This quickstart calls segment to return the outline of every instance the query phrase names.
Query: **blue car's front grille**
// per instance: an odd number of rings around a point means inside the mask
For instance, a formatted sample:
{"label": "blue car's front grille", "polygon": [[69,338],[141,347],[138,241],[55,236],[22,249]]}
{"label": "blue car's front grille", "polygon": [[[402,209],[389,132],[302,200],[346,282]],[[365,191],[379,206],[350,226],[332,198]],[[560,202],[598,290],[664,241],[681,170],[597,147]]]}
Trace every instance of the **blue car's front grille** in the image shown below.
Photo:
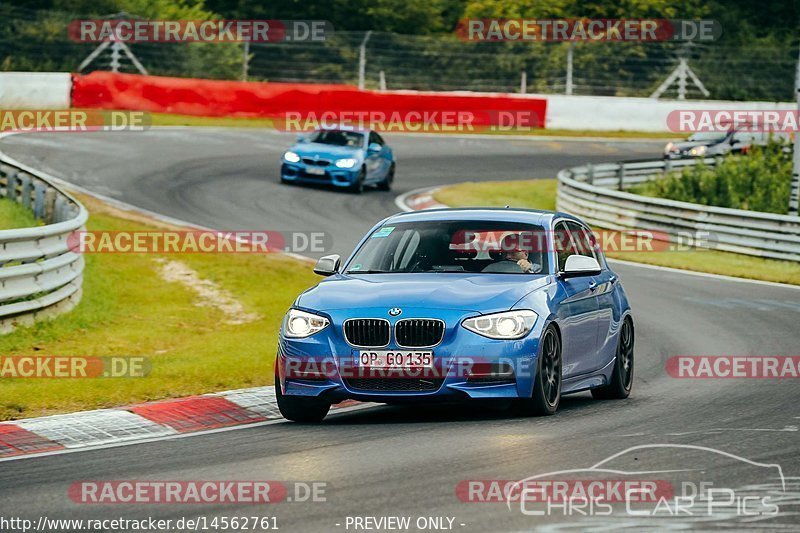
{"label": "blue car's front grille", "polygon": [[375,392],[437,392],[444,382],[442,378],[430,379],[398,378],[348,378],[344,380],[348,387],[353,390],[357,390]]}
{"label": "blue car's front grille", "polygon": [[395,336],[398,346],[413,348],[433,347],[440,343],[443,337],[445,326],[443,321],[435,319],[405,319],[397,322],[395,329]]}
{"label": "blue car's front grille", "polygon": [[344,322],[344,332],[347,342],[354,346],[365,347],[383,347],[389,345],[390,331],[390,325],[387,319],[351,319]]}
{"label": "blue car's front grille", "polygon": [[306,165],[323,167],[328,166],[332,163],[330,160],[321,159],[317,160],[310,158],[303,158],[302,160]]}

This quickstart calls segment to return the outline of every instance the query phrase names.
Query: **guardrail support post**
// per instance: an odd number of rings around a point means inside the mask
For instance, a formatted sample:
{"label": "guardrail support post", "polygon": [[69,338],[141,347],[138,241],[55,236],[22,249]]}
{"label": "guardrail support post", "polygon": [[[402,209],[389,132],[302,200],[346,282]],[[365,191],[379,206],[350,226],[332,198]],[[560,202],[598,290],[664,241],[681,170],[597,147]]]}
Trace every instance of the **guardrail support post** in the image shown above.
{"label": "guardrail support post", "polygon": [[16,201],[17,193],[16,189],[17,183],[17,172],[13,171],[8,173],[7,177],[6,188],[6,196],[9,200]]}
{"label": "guardrail support post", "polygon": [[34,206],[34,216],[38,219],[44,219],[44,212],[45,190],[45,186],[38,182],[34,186],[35,195]]}
{"label": "guardrail support post", "polygon": [[55,216],[55,207],[56,193],[55,189],[49,187],[45,189],[44,208],[44,218],[47,223],[53,223]]}
{"label": "guardrail support post", "polygon": [[29,209],[31,206],[31,178],[26,174],[20,174],[21,190],[21,204]]}
{"label": "guardrail support post", "polygon": [[621,191],[624,189],[625,169],[624,163],[620,163],[617,170],[618,184],[618,190]]}
{"label": "guardrail support post", "polygon": [[593,185],[594,179],[594,168],[592,164],[588,162],[587,167],[587,180],[588,184]]}

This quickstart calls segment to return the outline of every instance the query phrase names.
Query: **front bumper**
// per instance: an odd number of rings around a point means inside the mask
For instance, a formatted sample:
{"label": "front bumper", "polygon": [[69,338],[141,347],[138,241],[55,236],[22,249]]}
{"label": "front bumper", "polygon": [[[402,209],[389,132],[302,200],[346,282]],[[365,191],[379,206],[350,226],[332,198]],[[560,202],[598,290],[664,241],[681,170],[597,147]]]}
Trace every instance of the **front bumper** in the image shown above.
{"label": "front bumper", "polygon": [[[284,395],[322,397],[334,403],[348,399],[370,402],[450,401],[463,399],[516,398],[530,398],[539,352],[539,341],[544,325],[540,317],[527,337],[517,340],[495,340],[483,337],[464,329],[460,324],[462,319],[478,313],[461,313],[460,316],[444,318],[446,327],[442,342],[433,348],[419,348],[419,350],[432,350],[434,355],[434,368],[429,370],[369,372],[356,366],[359,349],[346,343],[341,326],[343,320],[330,317],[332,323],[323,331],[305,339],[289,339],[280,337],[276,366]],[[413,315],[404,311],[404,318],[433,316],[428,310]],[[399,348],[393,341],[388,346],[375,349],[411,351],[416,349]],[[381,316],[367,314],[362,316]]]}
{"label": "front bumper", "polygon": [[308,172],[309,166],[302,162],[296,163],[290,163],[284,162],[281,167],[281,179],[285,181],[294,182],[307,183],[328,184],[341,187],[349,187],[355,184],[358,177],[359,171],[358,167],[351,169],[341,169],[331,165],[324,167],[313,167],[324,169],[324,174],[313,174]]}

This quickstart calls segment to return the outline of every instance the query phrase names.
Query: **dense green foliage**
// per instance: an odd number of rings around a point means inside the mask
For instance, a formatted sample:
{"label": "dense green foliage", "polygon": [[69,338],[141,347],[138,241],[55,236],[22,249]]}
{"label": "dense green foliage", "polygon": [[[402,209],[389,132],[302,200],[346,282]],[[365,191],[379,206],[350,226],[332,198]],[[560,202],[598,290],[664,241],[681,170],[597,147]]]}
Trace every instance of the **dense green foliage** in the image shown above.
{"label": "dense green foliage", "polygon": [[649,182],[631,190],[639,194],[708,205],[758,211],[787,214],[792,164],[791,154],[784,143],[774,142],[764,147],[755,147],[748,155],[728,157],[715,167],[700,164],[670,177]]}

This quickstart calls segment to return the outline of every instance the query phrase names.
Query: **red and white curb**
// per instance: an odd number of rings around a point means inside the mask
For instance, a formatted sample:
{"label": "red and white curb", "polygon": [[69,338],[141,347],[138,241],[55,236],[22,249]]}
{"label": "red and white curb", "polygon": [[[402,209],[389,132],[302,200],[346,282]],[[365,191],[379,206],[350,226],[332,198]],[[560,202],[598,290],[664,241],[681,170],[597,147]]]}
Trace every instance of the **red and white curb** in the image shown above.
{"label": "red and white curb", "polygon": [[[267,386],[221,392],[110,409],[104,409],[0,423],[0,461],[36,455],[49,455],[55,453],[157,440],[185,435],[283,420],[278,409],[273,386]],[[364,404],[347,400],[331,407],[336,411]]]}
{"label": "red and white curb", "polygon": [[425,188],[413,190],[396,197],[395,204],[398,208],[406,212],[430,209],[447,208],[450,207],[437,201],[433,195],[442,187],[429,187]]}

